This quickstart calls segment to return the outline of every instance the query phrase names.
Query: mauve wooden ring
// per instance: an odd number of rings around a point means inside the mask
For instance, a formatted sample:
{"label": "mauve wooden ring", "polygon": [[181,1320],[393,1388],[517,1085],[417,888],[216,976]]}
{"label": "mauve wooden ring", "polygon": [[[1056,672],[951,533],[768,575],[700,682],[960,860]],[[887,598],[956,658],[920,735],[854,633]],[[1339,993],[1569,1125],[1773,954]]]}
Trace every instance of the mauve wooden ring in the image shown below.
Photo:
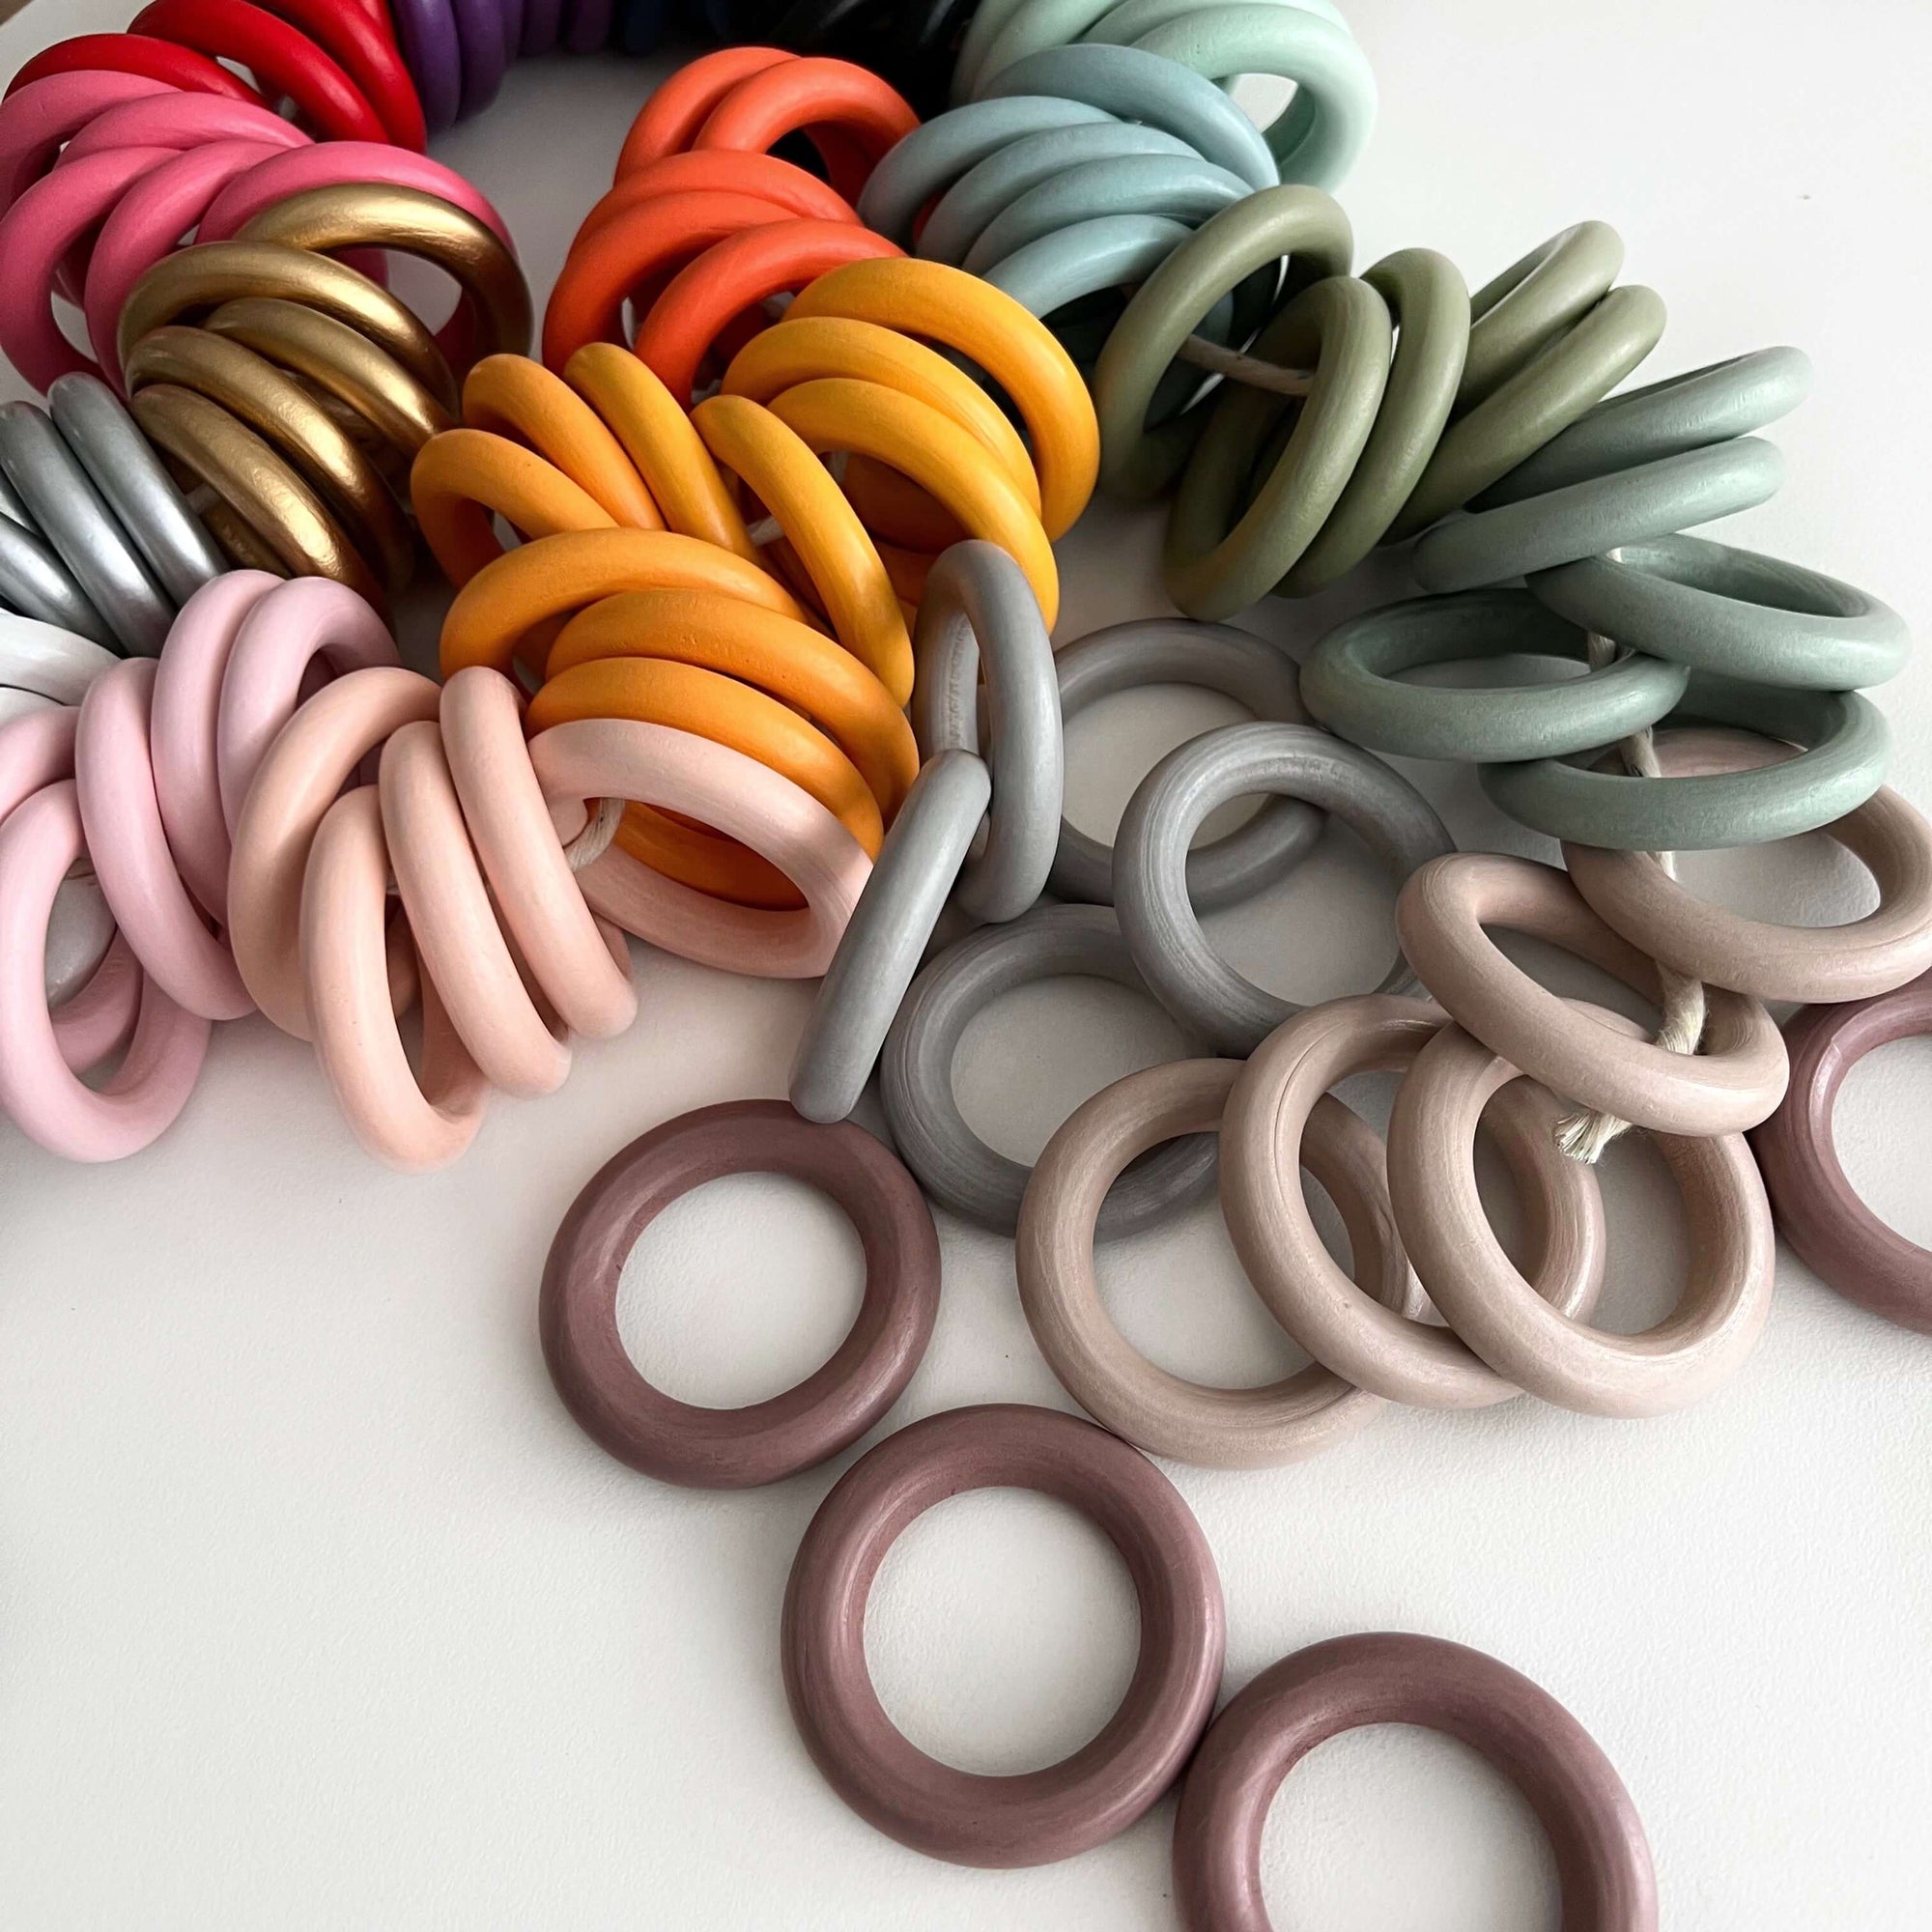
{"label": "mauve wooden ring", "polygon": [[[1211,1714],[1225,1652],[1225,1614],[1219,1578],[1206,1538],[1180,1496],[1151,1461],[1094,1424],[1052,1409],[995,1404],[943,1412],[905,1428],[868,1451],[832,1490],[806,1533],[790,1575],[783,1607],[781,1652],[787,1696],[805,1747],[834,1790],[875,1829],[930,1857],[988,1869],[1033,1866],[1071,1857],[1115,1837],[1155,1804],[1184,1768]],[[1076,1507],[1108,1535],[1127,1567],[1139,1604],[1142,1646],[1132,1681],[1114,1717],[1087,1745],[1055,1765],[1010,1776],[978,1776],[946,1765],[915,1747],[888,1719],[869,1678],[865,1650],[865,1611],[874,1577],[893,1543],[927,1508],[966,1491],[1001,1487],[1032,1490]]]}
{"label": "mauve wooden ring", "polygon": [[1450,1735],[1483,1754],[1524,1794],[1549,1837],[1560,1880],[1563,1932],[1655,1932],[1658,1917],[1655,1873],[1642,1824],[1612,1764],[1577,1719],[1536,1684],[1500,1662],[1462,1645],[1412,1634],[1385,1633],[1344,1636],[1302,1650],[1264,1671],[1227,1706],[1208,1732],[1182,1787],[1174,1841],[1175,1898],[1186,1932],[1272,1932],[1262,1890],[1260,1861],[1264,1826],[1276,1792],[1293,1768],[1318,1746],[1350,1729],[1383,1723],[1418,1724]]}
{"label": "mauve wooden ring", "polygon": [[[741,1489],[770,1483],[816,1464],[859,1439],[898,1398],[923,1355],[937,1312],[941,1268],[936,1231],[916,1180],[887,1149],[857,1125],[808,1123],[781,1100],[744,1100],[706,1107],[668,1122],[633,1142],[605,1165],[579,1196],[558,1229],[546,1263],[540,1299],[540,1332],[546,1362],[565,1406],[585,1433],[616,1459],[659,1480],[694,1488]],[[850,1219],[861,1239],[867,1268],[863,1303],[852,1328],[829,1359],[809,1378],[777,1397],[738,1409],[686,1405],[654,1388],[632,1362],[618,1334],[616,1304],[621,1268],[642,1231],[675,1200],[707,1180],[744,1172],[781,1173],[824,1191]]]}
{"label": "mauve wooden ring", "polygon": [[1837,1094],[1850,1069],[1866,1054],[1896,1039],[1932,1034],[1932,972],[1892,992],[1854,1004],[1809,1007],[1794,1016],[1785,1029],[1792,1075],[1783,1105],[1751,1138],[1778,1229],[1801,1261],[1844,1297],[1901,1326],[1932,1335],[1932,1253],[1889,1227],[1859,1198],[1842,1170],[1833,1140],[1833,1117]]}

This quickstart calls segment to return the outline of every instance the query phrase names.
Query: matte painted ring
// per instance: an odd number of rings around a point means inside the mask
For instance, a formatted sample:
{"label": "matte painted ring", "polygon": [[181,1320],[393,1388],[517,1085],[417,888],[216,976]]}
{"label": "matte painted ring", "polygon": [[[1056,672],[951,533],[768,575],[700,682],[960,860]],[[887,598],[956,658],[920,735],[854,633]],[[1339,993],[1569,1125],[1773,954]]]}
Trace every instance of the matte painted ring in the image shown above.
{"label": "matte painted ring", "polygon": [[1205,1932],[1272,1932],[1260,1880],[1262,1840],[1268,1809],[1288,1774],[1318,1746],[1348,1730],[1379,1723],[1416,1724],[1444,1732],[1483,1754],[1527,1797],[1549,1837],[1561,1888],[1563,1923],[1572,1932],[1657,1932],[1656,1873],[1633,1801],[1606,1756],[1572,1716],[1528,1678],[1475,1650],[1413,1634],[1388,1633],[1333,1638],[1285,1659],[1259,1675],[1228,1705],[1207,1735],[1182,1788],[1174,1839],[1175,1893],[1184,1923]]}
{"label": "matte painted ring", "polygon": [[[1313,727],[1258,723],[1205,733],[1169,753],[1140,784],[1123,814],[1116,843],[1114,885],[1121,928],[1135,965],[1155,996],[1179,1021],[1224,1052],[1244,1055],[1302,1008],[1247,980],[1213,953],[1186,895],[1186,854],[1193,832],[1217,806],[1255,791],[1286,793],[1321,808],[1353,829],[1401,880],[1455,846],[1439,816],[1415,788],[1373,755]],[[1414,983],[1407,963],[1399,957],[1378,990],[1397,993]]]}
{"label": "matte painted ring", "polygon": [[[857,1126],[808,1124],[780,1100],[742,1100],[703,1108],[666,1122],[631,1143],[603,1167],[572,1204],[552,1244],[543,1276],[538,1319],[545,1358],[559,1395],[580,1426],[612,1457],[659,1480],[695,1488],[744,1489],[770,1483],[813,1466],[853,1443],[880,1419],[903,1391],[924,1353],[938,1309],[941,1257],[931,1216],[912,1177],[877,1140]],[[859,1236],[867,1268],[864,1294],[852,1330],[823,1366],[782,1395],[736,1409],[678,1402],[651,1385],[626,1352],[616,1321],[620,1274],[637,1240],[670,1204],[709,1180],[746,1172],[780,1173],[818,1188],[843,1211]]]}
{"label": "matte painted ring", "polygon": [[84,637],[9,611],[0,611],[0,688],[30,692],[61,704],[77,705],[94,680],[119,661],[115,653]]}
{"label": "matte painted ring", "polygon": [[[1093,1424],[1060,1412],[1013,1404],[951,1410],[919,1421],[869,1450],[836,1485],[807,1529],[787,1583],[781,1638],[786,1692],[805,1747],[837,1794],[872,1826],[927,1856],[992,1869],[1032,1866],[1073,1856],[1118,1835],[1151,1807],[1181,1772],[1211,1714],[1225,1651],[1225,1609],[1211,1551],[1183,1500],[1152,1463]],[[889,1719],[872,1686],[865,1653],[865,1611],[874,1578],[894,1542],[926,1509],[963,1492],[994,1487],[1030,1489],[1079,1509],[1108,1536],[1127,1566],[1140,1608],[1141,1659],[1122,1703],[1098,1738],[1058,1764],[1015,1776],[980,1776],[944,1765],[911,1745]]]}

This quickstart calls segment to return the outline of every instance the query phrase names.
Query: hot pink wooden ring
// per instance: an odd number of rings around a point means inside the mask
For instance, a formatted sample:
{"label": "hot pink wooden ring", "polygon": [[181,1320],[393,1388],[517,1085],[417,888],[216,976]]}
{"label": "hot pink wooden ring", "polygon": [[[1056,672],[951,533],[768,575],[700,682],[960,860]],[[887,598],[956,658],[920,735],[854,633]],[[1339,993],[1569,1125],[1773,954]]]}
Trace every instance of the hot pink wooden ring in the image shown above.
{"label": "hot pink wooden ring", "polygon": [[1659,1920],[1655,1874],[1641,1820],[1611,1762],[1573,1716],[1532,1681],[1494,1659],[1463,1646],[1409,1633],[1350,1635],[1311,1646],[1264,1671],[1227,1706],[1208,1732],[1183,1785],[1173,1843],[1176,1900],[1186,1932],[1272,1932],[1260,1883],[1261,1841],[1269,1805],[1288,1774],[1318,1746],[1350,1729],[1387,1723],[1421,1725],[1452,1736],[1484,1755],[1524,1794],[1548,1834],[1561,1885],[1563,1932],[1654,1932]]}
{"label": "hot pink wooden ring", "polygon": [[47,75],[0,100],[0,213],[11,208],[20,194],[52,164],[64,144],[106,109],[123,102],[182,92],[171,84],[128,73],[86,71]]}

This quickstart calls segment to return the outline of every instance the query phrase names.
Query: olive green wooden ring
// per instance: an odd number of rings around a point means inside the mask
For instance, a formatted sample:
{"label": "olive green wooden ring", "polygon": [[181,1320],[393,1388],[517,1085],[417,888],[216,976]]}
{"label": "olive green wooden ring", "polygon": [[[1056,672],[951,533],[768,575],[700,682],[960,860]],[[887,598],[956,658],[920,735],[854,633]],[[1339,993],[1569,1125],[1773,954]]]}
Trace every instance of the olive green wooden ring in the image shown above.
{"label": "olive green wooden ring", "polygon": [[1561,839],[1618,850],[1698,850],[1764,842],[1818,829],[1863,805],[1884,781],[1889,737],[1882,715],[1861,695],[1758,687],[1700,670],[1693,673],[1672,721],[1728,725],[1799,746],[1800,754],[1783,762],[1747,771],[1676,778],[1637,778],[1552,758],[1481,766],[1479,782],[1492,802],[1520,823]]}
{"label": "olive green wooden ring", "polygon": [[1107,340],[1094,371],[1094,389],[1101,440],[1100,487],[1118,497],[1141,500],[1158,494],[1179,471],[1208,417],[1198,407],[1150,432],[1147,418],[1157,388],[1182,344],[1219,301],[1258,270],[1285,261],[1285,298],[1327,276],[1349,273],[1353,236],[1346,214],[1332,198],[1316,188],[1293,185],[1261,191],[1208,219],[1142,283]]}
{"label": "olive green wooden ring", "polygon": [[1399,603],[1348,619],[1321,639],[1302,671],[1302,701],[1318,720],[1344,738],[1384,754],[1482,763],[1530,760],[1600,748],[1661,721],[1681,701],[1690,675],[1683,667],[1629,652],[1577,679],[1460,689],[1405,683],[1401,674],[1426,666],[1518,655],[1576,661],[1587,659],[1587,636],[1520,589],[1489,589]]}
{"label": "olive green wooden ring", "polygon": [[1595,556],[1534,575],[1527,585],[1537,598],[1567,617],[1639,650],[1704,669],[1769,685],[1830,691],[1860,690],[1888,681],[1902,668],[1910,650],[1910,635],[1900,614],[1854,585],[1781,559],[1681,534],[1625,547],[1617,556]]}

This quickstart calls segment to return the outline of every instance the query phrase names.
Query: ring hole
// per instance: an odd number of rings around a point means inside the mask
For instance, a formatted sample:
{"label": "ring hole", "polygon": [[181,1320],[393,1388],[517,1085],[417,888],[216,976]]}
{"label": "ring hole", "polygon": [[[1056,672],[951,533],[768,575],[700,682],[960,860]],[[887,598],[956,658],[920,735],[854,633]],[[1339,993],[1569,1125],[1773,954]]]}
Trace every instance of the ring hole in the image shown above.
{"label": "ring hole", "polygon": [[1615,1140],[1596,1168],[1608,1229],[1607,1264],[1600,1302],[1589,1318],[1590,1325],[1607,1333],[1636,1335],[1662,1322],[1682,1300],[1691,1261],[1687,1215],[1683,1198],[1651,1134],[1635,1130]]}
{"label": "ring hole", "polygon": [[882,1704],[891,1719],[915,1746],[956,1769],[986,1776],[1013,1775],[1050,1765],[1073,1753],[1101,1729],[1124,1696],[1134,1670],[1140,1639],[1138,1606],[1125,1567],[1111,1542],[1087,1518],[1064,1503],[1027,1491],[984,1489],[952,1498],[921,1515],[890,1549],[869,1596],[866,1622],[867,1661]]}
{"label": "ring hole", "polygon": [[1885,1223],[1911,1241],[1932,1246],[1932,1203],[1924,1184],[1922,1151],[1925,1130],[1932,1119],[1922,1100],[1932,1081],[1932,1037],[1909,1037],[1889,1042],[1871,1051],[1852,1066],[1836,1098],[1832,1136],[1845,1176],[1861,1201]]}
{"label": "ring hole", "polygon": [[1608,972],[1552,943],[1513,929],[1485,925],[1484,930],[1501,953],[1533,981],[1563,998],[1585,1001],[1634,1020],[1653,1036],[1662,1021],[1659,1011],[1643,995]]}
{"label": "ring hole", "polygon": [[1861,919],[1878,907],[1878,886],[1861,862],[1835,840],[1821,833],[1714,851],[1688,852],[1676,855],[1679,882],[1696,898],[1751,919],[1787,926],[1829,927]]}
{"label": "ring hole", "polygon": [[1273,1925],[1321,1926],[1327,1932],[1558,1932],[1563,1911],[1553,1853],[1527,1800],[1480,1754],[1448,1736],[1412,1726],[1378,1725],[1349,1731],[1320,1746],[1292,1771],[1268,1812],[1262,1846],[1263,1894]]}
{"label": "ring hole", "polygon": [[[1200,734],[1252,719],[1244,707],[1218,692],[1178,685],[1151,685],[1108,694],[1067,721],[1065,728],[1065,815],[1076,829],[1111,845],[1125,807],[1148,773],[1170,752]],[[1231,801],[1208,815],[1190,842],[1195,848],[1226,835],[1252,817],[1264,801],[1251,798]]]}
{"label": "ring hole", "polygon": [[804,1182],[777,1175],[748,1174],[722,1177],[677,1199],[646,1228],[623,1265],[616,1307],[619,1333],[628,1356],[654,1387],[694,1406],[732,1409],[778,1396],[807,1378],[830,1357],[857,1319],[865,1285],[864,1254],[856,1230],[830,1198]]}
{"label": "ring hole", "polygon": [[1408,668],[1395,672],[1389,681],[1425,689],[1487,690],[1554,685],[1580,680],[1589,674],[1589,665],[1577,659],[1525,652],[1480,658],[1440,660]]}

